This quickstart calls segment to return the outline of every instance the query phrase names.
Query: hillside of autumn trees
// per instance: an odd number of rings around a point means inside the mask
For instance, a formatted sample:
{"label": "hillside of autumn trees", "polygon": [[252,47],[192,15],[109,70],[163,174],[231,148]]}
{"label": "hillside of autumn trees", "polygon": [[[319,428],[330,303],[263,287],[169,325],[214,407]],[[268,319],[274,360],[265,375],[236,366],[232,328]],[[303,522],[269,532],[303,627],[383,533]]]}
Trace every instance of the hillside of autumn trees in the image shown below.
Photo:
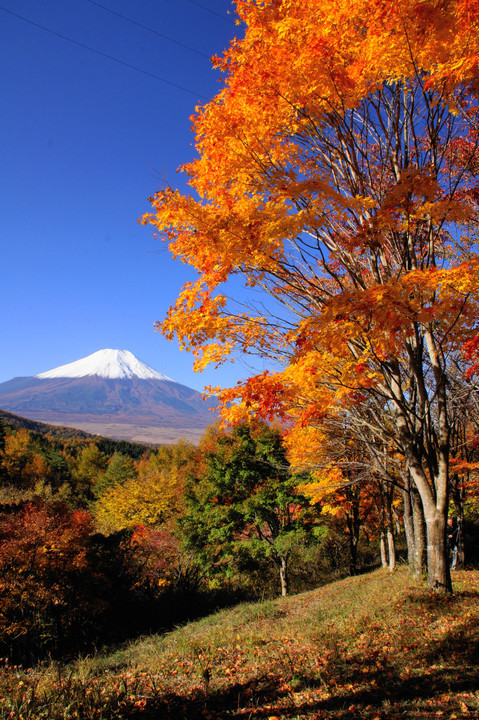
{"label": "hillside of autumn trees", "polygon": [[[0,430],[0,652],[17,661],[30,662],[47,655],[60,657],[144,632],[161,629],[236,598],[270,595],[311,587],[329,577],[357,570],[379,553],[369,546],[371,530],[366,531],[363,555],[348,560],[349,531],[342,518],[320,519],[320,506],[299,489],[306,475],[295,477],[288,467],[280,430],[264,424],[241,424],[228,432],[215,426],[206,431],[199,448],[184,442],[154,448],[74,434],[42,426],[30,431],[21,418],[4,415]],[[358,537],[363,523],[359,521],[355,531]]]}
{"label": "hillside of autumn trees", "polygon": [[[238,599],[271,597],[313,588],[333,579],[381,565],[393,570],[398,559],[413,561],[409,525],[417,515],[417,500],[397,483],[393,485],[365,472],[355,454],[358,450],[347,433],[333,439],[329,458],[347,448],[351,458],[349,484],[343,478],[326,489],[312,472],[296,472],[290,463],[283,428],[260,421],[240,422],[231,427],[210,426],[197,447],[184,442],[154,448],[94,438],[42,434],[22,426],[21,418],[0,425],[0,655],[26,664],[48,656],[60,658],[152,631],[160,631]],[[474,564],[479,524],[479,504],[473,488],[473,468],[479,449],[469,437],[467,470],[458,462],[453,509],[462,522],[460,563]]]}
{"label": "hillside of autumn trees", "polygon": [[[271,361],[270,369],[251,375],[231,389],[214,389],[223,403],[224,415],[232,421],[253,417],[281,420],[288,429],[288,457],[296,472],[312,471],[317,496],[336,485],[342,494],[356,494],[356,477],[367,477],[382,498],[399,491],[403,497],[411,561],[418,576],[426,571],[430,590],[446,594],[452,587],[444,538],[449,505],[460,493],[457,471],[467,472],[475,444],[479,298],[478,212],[479,146],[478,105],[479,7],[477,0],[400,0],[394,3],[334,0],[237,0],[236,9],[245,31],[215,63],[224,74],[223,87],[211,101],[198,107],[194,118],[197,158],[184,167],[191,189],[187,194],[167,186],[152,196],[152,212],[141,218],[165,239],[173,256],[197,270],[198,281],[186,284],[159,328],[195,354],[197,368],[222,363],[242,351]],[[228,279],[244,283],[245,295],[235,304],[228,291]]]}
{"label": "hillside of autumn trees", "polygon": [[[188,444],[152,449],[136,444],[91,437],[65,429],[63,437],[57,428],[36,425],[36,430],[26,429],[30,422],[4,413],[0,432],[0,653],[25,662],[47,655],[60,655],[92,647],[97,642],[114,642],[152,627],[163,627],[183,617],[181,599],[165,598],[182,584],[179,578],[172,582],[175,573],[181,574],[175,563],[179,552],[178,543],[164,522],[175,514],[186,466],[196,450]],[[120,495],[129,492],[128,506],[122,505]],[[130,490],[133,482],[139,491]]]}

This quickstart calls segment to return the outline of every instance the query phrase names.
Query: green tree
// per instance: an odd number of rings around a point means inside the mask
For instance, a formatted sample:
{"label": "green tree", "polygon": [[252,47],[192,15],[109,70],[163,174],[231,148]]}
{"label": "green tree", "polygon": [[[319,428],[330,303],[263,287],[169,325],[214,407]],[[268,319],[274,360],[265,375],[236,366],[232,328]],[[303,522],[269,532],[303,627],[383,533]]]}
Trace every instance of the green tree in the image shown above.
{"label": "green tree", "polygon": [[109,460],[105,473],[93,479],[92,492],[95,498],[99,498],[109,489],[116,485],[122,485],[128,481],[136,477],[135,463],[131,458],[119,452],[115,452]]}
{"label": "green tree", "polygon": [[209,447],[204,448],[204,458],[197,475],[188,479],[185,495],[185,507],[180,526],[189,547],[194,549],[205,565],[209,566],[211,572],[225,570],[230,573],[242,559],[267,559],[278,568],[282,596],[288,593],[288,563],[293,549],[307,530],[310,512],[308,500],[297,491],[295,478],[291,475],[279,431],[264,424],[252,424],[240,423],[229,432],[218,432],[209,436]]}
{"label": "green tree", "polygon": [[90,443],[82,449],[73,464],[72,474],[76,482],[76,493],[81,496],[89,499],[92,494],[92,488],[95,484],[105,472],[107,467],[108,459],[99,449],[95,443]]}

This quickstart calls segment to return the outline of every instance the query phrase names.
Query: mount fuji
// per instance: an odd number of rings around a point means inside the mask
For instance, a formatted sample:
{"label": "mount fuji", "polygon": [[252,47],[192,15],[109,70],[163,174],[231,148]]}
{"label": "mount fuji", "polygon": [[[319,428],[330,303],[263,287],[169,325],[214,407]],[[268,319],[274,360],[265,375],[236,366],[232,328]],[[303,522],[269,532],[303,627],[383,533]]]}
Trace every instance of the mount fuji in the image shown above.
{"label": "mount fuji", "polygon": [[217,414],[211,411],[215,404],[214,399],[204,400],[200,393],[175,381],[141,361],[127,350],[103,349],[79,360],[30,377],[18,377],[0,384],[0,408],[30,419],[52,424],[68,426],[108,437],[138,442],[157,443],[176,442],[180,437],[196,442],[208,425],[215,421]]}

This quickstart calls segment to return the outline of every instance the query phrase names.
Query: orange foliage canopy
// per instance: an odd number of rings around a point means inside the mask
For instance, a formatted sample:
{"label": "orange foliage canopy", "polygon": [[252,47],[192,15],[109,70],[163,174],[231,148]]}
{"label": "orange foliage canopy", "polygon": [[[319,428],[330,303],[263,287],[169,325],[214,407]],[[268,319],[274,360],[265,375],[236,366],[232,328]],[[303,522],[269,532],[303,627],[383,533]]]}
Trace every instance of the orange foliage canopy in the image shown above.
{"label": "orange foliage canopy", "polygon": [[[263,373],[220,395],[224,403],[241,396],[244,408],[259,410],[268,417],[286,410],[306,425],[339,398],[354,403],[364,398],[361,393],[382,381],[381,363],[401,356],[410,336],[433,321],[440,330],[436,345],[447,339],[448,347],[457,348],[473,336],[477,317],[478,261],[472,246],[476,216],[477,111],[474,98],[479,52],[479,3],[465,0],[433,2],[402,0],[395,3],[335,0],[237,0],[237,12],[247,28],[244,39],[235,41],[217,64],[227,73],[224,88],[194,118],[199,158],[184,168],[199,199],[166,188],[152,199],[154,212],[141,219],[161,230],[173,254],[199,271],[197,283],[186,284],[160,329],[196,354],[196,369],[222,361],[237,348],[282,360],[286,369],[278,374]],[[281,324],[251,307],[234,313],[219,287],[234,274],[242,274],[253,289],[265,289],[284,307]],[[318,379],[328,377],[331,382],[318,393]],[[229,413],[235,418],[243,413],[236,404]]]}

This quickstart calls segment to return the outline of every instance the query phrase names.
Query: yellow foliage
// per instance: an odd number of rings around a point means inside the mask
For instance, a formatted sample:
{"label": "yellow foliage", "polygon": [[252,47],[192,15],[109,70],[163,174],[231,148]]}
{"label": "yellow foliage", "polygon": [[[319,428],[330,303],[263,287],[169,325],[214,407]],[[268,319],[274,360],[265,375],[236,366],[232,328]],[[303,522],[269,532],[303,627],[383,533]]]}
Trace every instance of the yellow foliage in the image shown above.
{"label": "yellow foliage", "polygon": [[179,500],[179,480],[174,475],[160,469],[134,479],[127,480],[123,485],[116,485],[106,492],[94,506],[94,515],[97,522],[100,526],[112,530],[131,528],[137,525],[155,526],[167,521],[177,512]]}

